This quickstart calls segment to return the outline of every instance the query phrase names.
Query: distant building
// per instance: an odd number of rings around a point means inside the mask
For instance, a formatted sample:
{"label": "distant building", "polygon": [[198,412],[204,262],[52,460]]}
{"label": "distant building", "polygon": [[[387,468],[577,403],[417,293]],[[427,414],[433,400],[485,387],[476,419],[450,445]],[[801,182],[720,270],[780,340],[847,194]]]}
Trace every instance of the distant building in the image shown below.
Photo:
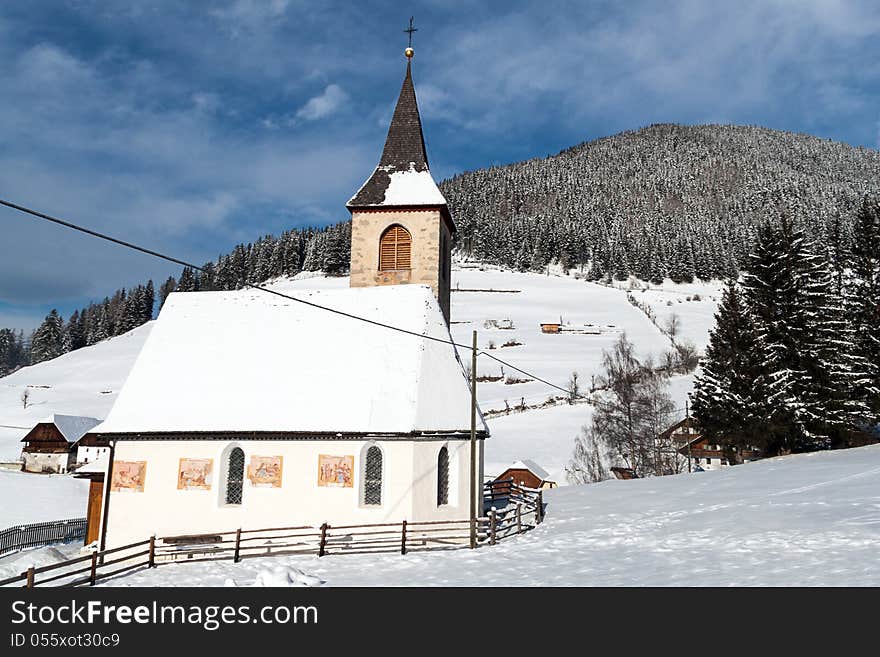
{"label": "distant building", "polygon": [[108,457],[110,449],[106,441],[101,440],[94,431],[90,431],[77,441],[74,446],[75,450],[75,463],[77,466],[92,463],[100,459]]}
{"label": "distant building", "polygon": [[[661,442],[670,443],[677,452],[689,460],[689,469],[714,470],[729,465],[728,458],[721,445],[710,442],[708,438],[702,436],[697,422],[691,415],[670,427],[659,436]],[[737,451],[737,462],[741,463],[757,459],[760,455],[759,450],[751,449]]]}
{"label": "distant building", "polygon": [[100,423],[100,419],[89,417],[54,414],[37,423],[22,440],[26,444],[22,451],[23,461],[22,470],[27,472],[44,473],[67,473],[75,461],[76,452],[75,445],[85,434]]}
{"label": "distant building", "polygon": [[516,462],[499,475],[494,481],[501,482],[512,479],[514,483],[528,488],[537,489],[546,489],[555,488],[557,484],[543,468],[533,461],[529,460],[522,460]]}
{"label": "distant building", "polygon": [[628,480],[635,479],[639,478],[633,469],[625,467],[616,466],[610,468],[611,471],[615,478],[621,480]]}
{"label": "distant building", "polygon": [[553,334],[561,332],[561,323],[541,323],[540,325],[543,333],[548,333]]}

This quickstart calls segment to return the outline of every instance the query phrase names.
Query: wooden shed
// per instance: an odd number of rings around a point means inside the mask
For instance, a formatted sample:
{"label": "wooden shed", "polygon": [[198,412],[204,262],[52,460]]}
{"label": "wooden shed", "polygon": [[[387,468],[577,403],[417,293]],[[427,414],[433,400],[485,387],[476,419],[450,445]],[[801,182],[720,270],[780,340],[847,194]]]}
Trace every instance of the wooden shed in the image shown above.
{"label": "wooden shed", "polygon": [[493,480],[500,483],[512,479],[514,483],[528,488],[537,489],[548,489],[557,487],[557,483],[550,479],[549,475],[546,471],[533,461],[529,460],[522,460],[515,463]]}
{"label": "wooden shed", "polygon": [[543,333],[554,334],[560,333],[561,331],[562,324],[558,323],[541,323],[540,325]]}

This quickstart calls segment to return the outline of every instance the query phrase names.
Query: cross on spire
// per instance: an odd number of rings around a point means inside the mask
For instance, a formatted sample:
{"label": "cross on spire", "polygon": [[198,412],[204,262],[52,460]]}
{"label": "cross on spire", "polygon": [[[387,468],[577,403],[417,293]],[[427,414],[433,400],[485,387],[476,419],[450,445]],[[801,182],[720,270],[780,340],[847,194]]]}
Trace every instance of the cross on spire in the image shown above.
{"label": "cross on spire", "polygon": [[409,27],[402,32],[408,33],[408,48],[412,49],[412,38],[413,32],[418,31],[418,28],[413,28],[413,23],[414,17],[409,18]]}

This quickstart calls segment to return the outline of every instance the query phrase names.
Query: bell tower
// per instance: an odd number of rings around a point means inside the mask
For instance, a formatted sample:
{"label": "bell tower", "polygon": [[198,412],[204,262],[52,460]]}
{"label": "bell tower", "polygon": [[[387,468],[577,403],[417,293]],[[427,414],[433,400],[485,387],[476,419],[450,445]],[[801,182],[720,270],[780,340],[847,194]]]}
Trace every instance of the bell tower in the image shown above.
{"label": "bell tower", "polygon": [[422,284],[431,286],[445,317],[449,323],[452,236],[456,230],[446,202],[430,173],[422,128],[411,71],[414,52],[411,46],[412,32],[416,31],[410,21],[410,46],[406,48],[406,73],[378,166],[346,205],[352,215],[351,259],[351,287],[406,284]]}

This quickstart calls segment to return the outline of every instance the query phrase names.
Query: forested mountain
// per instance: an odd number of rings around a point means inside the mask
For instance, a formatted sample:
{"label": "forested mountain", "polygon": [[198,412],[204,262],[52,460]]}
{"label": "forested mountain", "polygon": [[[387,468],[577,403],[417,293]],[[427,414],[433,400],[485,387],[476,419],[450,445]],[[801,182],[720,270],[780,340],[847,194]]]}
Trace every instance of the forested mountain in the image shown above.
{"label": "forested mountain", "polygon": [[538,271],[554,258],[569,266],[587,265],[593,279],[609,273],[621,279],[632,273],[644,279],[733,276],[756,241],[758,228],[768,220],[776,221],[783,210],[817,242],[842,251],[850,245],[854,216],[864,196],[880,192],[880,152],[819,138],[749,126],[687,126],[660,124],[577,145],[552,156],[464,173],[440,184],[456,220],[458,247],[476,260]]}
{"label": "forested mountain", "polygon": [[[590,280],[613,276],[621,280],[631,275],[647,280],[735,277],[755,244],[762,225],[778,222],[783,213],[811,239],[828,250],[829,259],[840,272],[852,249],[855,217],[864,197],[880,195],[880,152],[804,135],[748,126],[687,126],[661,124],[577,145],[552,156],[460,174],[439,184],[457,224],[456,251],[467,258],[524,270],[542,271],[551,261],[583,269]],[[324,228],[293,229],[278,236],[267,235],[203,265],[204,273],[185,268],[178,280],[168,279],[158,290],[158,307],[170,291],[231,290],[279,276],[319,270],[332,274],[345,273],[349,261],[351,224],[343,222]],[[130,330],[153,317],[152,282],[127,292],[123,289],[64,320],[51,312],[33,338],[0,328],[0,377],[20,367]]]}

